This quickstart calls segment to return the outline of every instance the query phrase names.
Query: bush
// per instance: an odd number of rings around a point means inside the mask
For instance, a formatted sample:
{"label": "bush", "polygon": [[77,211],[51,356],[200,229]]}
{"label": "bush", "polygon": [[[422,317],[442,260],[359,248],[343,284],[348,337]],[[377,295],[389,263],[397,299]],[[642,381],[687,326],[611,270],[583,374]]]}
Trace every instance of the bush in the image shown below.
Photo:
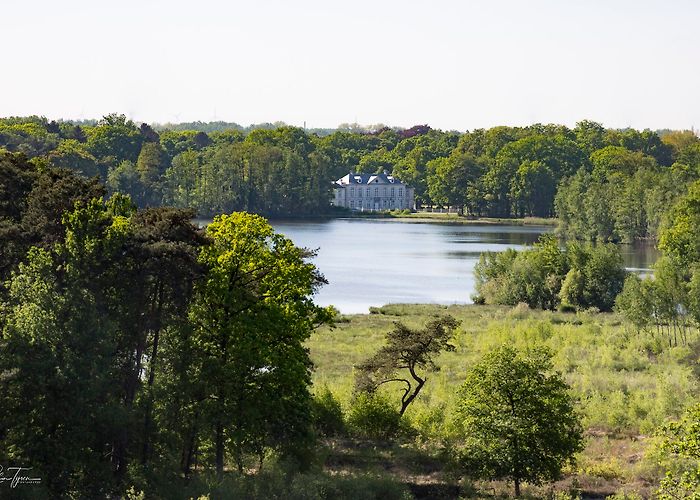
{"label": "bush", "polygon": [[523,301],[533,308],[556,310],[561,302],[564,311],[579,310],[595,307],[604,311],[612,310],[617,295],[621,292],[626,274],[619,251],[614,245],[583,246],[576,243],[569,244],[565,250],[560,249],[558,242],[550,236],[543,236],[533,248],[523,251],[508,250],[497,254],[488,252],[481,255],[479,262],[475,267],[476,292],[488,304],[513,305]]}
{"label": "bush", "polygon": [[204,475],[193,478],[188,485],[175,492],[168,491],[165,496],[156,491],[153,498],[163,498],[184,499],[188,498],[232,500],[239,499],[261,500],[275,498],[282,498],[292,500],[327,500],[343,499],[352,500],[360,498],[380,498],[384,500],[400,500],[412,498],[407,487],[388,477],[368,474],[363,474],[344,476],[334,476],[319,472],[299,474],[288,474],[276,466],[251,476],[239,475],[235,473],[227,474],[223,481],[219,481],[213,476]]}
{"label": "bush", "polygon": [[401,416],[393,404],[384,397],[379,394],[373,394],[362,392],[357,395],[352,402],[347,418],[347,422],[352,432],[358,436],[371,439],[389,439],[395,436],[400,429]]}
{"label": "bush", "polygon": [[508,314],[509,317],[515,319],[524,319],[530,316],[530,312],[531,312],[530,308],[528,304],[524,302],[520,302],[514,306]]}
{"label": "bush", "polygon": [[612,495],[606,496],[606,500],[642,500],[643,497],[639,494],[635,492],[626,492],[621,490]]}
{"label": "bush", "polygon": [[345,434],[345,426],[343,418],[342,406],[338,400],[327,387],[322,387],[315,394],[312,401],[312,416],[315,429],[322,435],[327,436],[336,436]]}
{"label": "bush", "polygon": [[486,304],[486,300],[484,296],[482,295],[477,294],[473,294],[471,297],[472,300],[475,305],[484,305]]}
{"label": "bush", "polygon": [[571,305],[567,303],[561,303],[559,307],[559,311],[565,313],[569,313],[576,312],[576,307]]}

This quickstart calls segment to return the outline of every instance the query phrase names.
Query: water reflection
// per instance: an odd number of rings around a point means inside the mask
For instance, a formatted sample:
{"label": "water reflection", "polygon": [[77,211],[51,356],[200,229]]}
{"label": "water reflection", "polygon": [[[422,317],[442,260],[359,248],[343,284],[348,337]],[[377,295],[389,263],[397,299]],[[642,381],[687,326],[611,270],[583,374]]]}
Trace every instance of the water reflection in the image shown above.
{"label": "water reflection", "polygon": [[275,229],[287,235],[298,245],[319,249],[315,263],[330,283],[322,289],[316,299],[322,305],[333,304],[344,313],[365,312],[371,307],[393,302],[436,303],[468,303],[474,291],[473,269],[481,253],[487,251],[499,252],[509,248],[521,249],[534,243],[543,232],[550,231],[548,227],[454,225],[422,223],[408,223],[390,220],[337,219],[328,221],[299,222],[279,221],[273,222]]}

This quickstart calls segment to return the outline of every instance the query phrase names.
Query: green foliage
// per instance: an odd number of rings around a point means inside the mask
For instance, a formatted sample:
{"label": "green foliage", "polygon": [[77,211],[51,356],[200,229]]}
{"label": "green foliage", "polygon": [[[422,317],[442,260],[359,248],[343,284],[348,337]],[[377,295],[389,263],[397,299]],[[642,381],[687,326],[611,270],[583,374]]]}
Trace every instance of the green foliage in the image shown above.
{"label": "green foliage", "polygon": [[616,300],[616,308],[638,331],[647,330],[653,323],[656,332],[665,335],[669,346],[687,343],[692,320],[698,325],[697,283],[698,279],[694,270],[689,283],[687,270],[677,262],[666,257],[661,257],[654,266],[654,275],[641,280],[637,277],[628,277],[621,293]]}
{"label": "green foliage", "polygon": [[210,475],[198,476],[185,483],[179,477],[169,484],[164,484],[152,491],[152,496],[177,500],[208,499],[236,500],[241,499],[259,500],[278,499],[305,500],[343,500],[368,499],[407,500],[413,498],[407,487],[389,476],[369,473],[334,475],[317,471],[302,473],[290,473],[278,465],[265,469],[254,475],[228,473],[224,479],[220,480]]}
{"label": "green foliage", "polygon": [[470,370],[460,392],[459,415],[464,431],[465,443],[461,458],[467,472],[476,476],[494,479],[505,478],[514,481],[516,497],[520,495],[520,484],[524,481],[536,484],[557,479],[564,464],[573,461],[575,453],[583,449],[582,426],[567,385],[559,374],[547,374],[552,369],[551,354],[542,350],[535,350],[527,354],[522,354],[512,347],[502,346],[487,355]]}
{"label": "green foliage", "polygon": [[312,403],[312,416],[315,429],[321,434],[325,436],[336,436],[343,435],[345,431],[344,417],[341,403],[327,387],[321,387],[314,392]]}
{"label": "green foliage", "polygon": [[194,327],[192,339],[195,354],[191,370],[201,374],[200,396],[204,402],[202,410],[213,431],[217,473],[223,474],[225,446],[232,451],[238,468],[242,472],[245,454],[254,454],[262,460],[268,447],[287,453],[302,449],[308,441],[311,422],[311,397],[309,391],[311,364],[303,344],[313,328],[329,319],[328,311],[316,307],[310,298],[314,291],[324,280],[307,260],[313,253],[296,247],[284,236],[276,233],[263,217],[243,213],[217,216],[207,229],[211,244],[202,248],[198,262],[208,270],[204,280],[196,286],[189,318]]}
{"label": "green foliage", "polygon": [[396,322],[393,330],[387,333],[386,338],[387,343],[372,357],[357,366],[356,387],[357,392],[376,393],[377,389],[387,383],[397,382],[401,384],[403,392],[401,399],[400,415],[403,415],[408,407],[418,396],[426,381],[425,376],[416,372],[420,370],[438,371],[438,367],[434,362],[434,357],[443,351],[452,351],[455,347],[448,342],[459,323],[449,315],[431,320],[424,329],[416,330],[410,329],[400,322]]}
{"label": "green foliage", "polygon": [[[110,425],[115,414],[121,414],[118,387],[111,377],[117,365],[118,337],[115,321],[100,312],[104,305],[93,269],[98,268],[111,257],[125,236],[119,220],[110,221],[96,201],[78,209],[64,218],[67,230],[65,244],[59,245],[55,256],[45,250],[31,249],[26,264],[21,264],[10,285],[10,306],[4,329],[0,371],[15,374],[3,382],[2,403],[5,425],[10,431],[3,435],[3,448],[11,450],[7,459],[34,464],[39,474],[46,478],[46,487],[54,494],[62,495],[78,491],[91,496],[110,491],[114,486],[110,462],[106,458]],[[47,395],[43,398],[26,398],[23,394],[36,392]],[[35,414],[38,418],[25,418]]]}
{"label": "green foliage", "polygon": [[668,424],[661,429],[663,440],[661,444],[661,450],[673,459],[657,493],[660,498],[666,500],[681,498],[700,500],[700,404],[689,409],[680,421]]}
{"label": "green foliage", "polygon": [[140,207],[165,204],[194,209],[201,217],[242,210],[273,216],[300,216],[330,213],[331,181],[351,171],[370,172],[388,171],[414,188],[417,205],[449,206],[473,216],[507,217],[518,216],[559,217],[562,232],[579,239],[607,241],[631,241],[657,237],[665,213],[700,175],[700,145],[691,131],[657,133],[647,130],[607,130],[597,123],[583,120],[571,130],[564,126],[535,124],[527,127],[498,127],[459,134],[418,126],[405,130],[376,127],[343,126],[335,131],[308,131],[278,123],[243,127],[222,122],[159,125],[159,133],[145,123],[138,126],[121,114],[110,114],[98,122],[50,122],[40,117],[0,119],[0,147],[77,171],[86,176],[99,175],[112,191],[126,192]]}
{"label": "green foliage", "polygon": [[127,196],[116,194],[106,203],[98,199],[104,191],[100,185],[64,170],[32,165],[18,155],[0,156],[0,175],[10,181],[0,189],[1,229],[12,236],[3,242],[3,278],[11,278],[2,291],[0,353],[0,462],[32,464],[46,496],[67,497],[122,496],[132,478],[140,491],[154,491],[157,471],[172,479],[180,471],[189,477],[194,467],[220,466],[231,454],[239,467],[254,455],[260,463],[273,450],[300,465],[310,460],[311,436],[310,361],[302,343],[315,327],[330,320],[333,311],[317,308],[309,297],[324,280],[307,260],[313,253],[295,247],[288,239],[275,234],[263,218],[242,214],[220,218],[212,225],[206,238],[190,223],[194,212],[165,208],[138,210]]}
{"label": "green foliage", "polygon": [[479,262],[475,267],[476,287],[477,294],[488,304],[514,305],[523,302],[531,307],[553,310],[560,306],[565,310],[582,310],[594,307],[605,312],[611,310],[622,288],[626,274],[619,251],[614,245],[581,246],[575,243],[569,245],[562,251],[556,239],[550,236],[543,236],[534,248],[519,252],[509,250],[499,253],[486,253],[481,255]]}
{"label": "green foliage", "polygon": [[353,397],[347,416],[347,423],[353,435],[365,438],[386,440],[395,437],[400,429],[401,415],[392,402],[382,394],[362,392]]}
{"label": "green foliage", "polygon": [[668,256],[674,259],[683,265],[688,266],[700,261],[700,241],[697,230],[700,224],[700,180],[691,185],[686,195],[681,198],[671,211],[668,220],[663,229],[659,242],[659,248]]}
{"label": "green foliage", "polygon": [[87,129],[87,150],[104,165],[115,166],[124,161],[136,162],[143,142],[143,137],[134,123],[123,115],[113,114],[105,116],[96,126]]}

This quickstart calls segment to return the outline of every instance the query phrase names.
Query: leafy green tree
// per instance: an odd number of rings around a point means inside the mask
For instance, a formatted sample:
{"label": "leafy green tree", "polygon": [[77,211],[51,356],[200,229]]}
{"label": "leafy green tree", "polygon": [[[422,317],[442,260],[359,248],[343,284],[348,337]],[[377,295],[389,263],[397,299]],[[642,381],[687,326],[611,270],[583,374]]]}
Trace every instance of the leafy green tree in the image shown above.
{"label": "leafy green tree", "polygon": [[[101,269],[117,251],[126,234],[122,218],[111,220],[96,201],[69,214],[64,219],[67,228],[65,242],[56,246],[55,254],[39,249],[30,250],[26,264],[21,264],[10,285],[10,302],[0,350],[0,371],[13,375],[3,380],[1,406],[7,418],[0,448],[11,449],[9,459],[33,464],[46,482],[46,488],[54,496],[102,496],[114,490],[116,476],[111,472],[118,460],[112,447],[115,415],[122,415],[118,395],[118,384],[114,384],[116,324],[104,312],[104,302],[99,280],[94,279],[96,269]],[[43,396],[27,398],[26,394],[35,392]]]}
{"label": "leafy green tree", "polygon": [[512,182],[511,195],[517,212],[521,215],[548,217],[552,215],[553,202],[556,189],[554,176],[549,168],[543,163],[539,161],[525,161],[520,165]]}
{"label": "leafy green tree", "polygon": [[74,139],[68,139],[60,142],[57,148],[50,152],[48,156],[50,163],[57,167],[70,169],[74,169],[86,177],[91,177],[101,174],[98,168],[97,161],[93,155],[88,152],[84,144]]}
{"label": "leafy green tree", "polygon": [[586,261],[581,270],[585,283],[583,291],[584,302],[581,306],[588,307],[595,307],[602,311],[608,311],[612,310],[617,296],[621,291],[624,285],[624,281],[627,275],[619,249],[612,244],[591,246],[588,250]]}
{"label": "leafy green tree", "polygon": [[142,201],[142,196],[144,189],[137,169],[134,163],[130,161],[123,161],[118,166],[110,169],[107,178],[106,184],[111,193],[117,193],[128,194],[134,196],[134,201],[138,203]]}
{"label": "leafy green tree", "polygon": [[700,234],[697,230],[700,225],[700,181],[696,181],[689,189],[686,195],[681,198],[671,210],[666,223],[662,229],[659,242],[659,249],[682,265],[688,268],[694,263],[700,261]]}
{"label": "leafy green tree", "polygon": [[105,175],[108,168],[113,167],[127,160],[136,163],[143,141],[143,137],[139,130],[131,120],[127,120],[124,115],[112,114],[106,116],[94,127],[87,129],[87,150],[102,163],[104,170],[103,175]]}
{"label": "leafy green tree", "polygon": [[577,123],[573,131],[575,135],[577,143],[584,153],[589,156],[595,151],[604,147],[605,135],[605,128],[599,123],[587,120],[584,120]]}
{"label": "leafy green tree", "polygon": [[559,479],[564,464],[573,462],[575,454],[583,449],[582,425],[567,385],[559,373],[552,373],[551,354],[543,349],[524,354],[509,346],[502,346],[488,354],[468,372],[466,380],[461,389],[458,413],[464,432],[465,443],[461,458],[466,470],[480,477],[491,479],[507,479],[513,482],[516,497],[520,495],[522,482],[538,483]]}
{"label": "leafy green tree", "polygon": [[700,326],[700,269],[696,265],[692,270],[690,279],[688,285],[688,312],[692,317],[696,324]]}
{"label": "leafy green tree", "polygon": [[64,239],[65,226],[61,223],[64,212],[71,210],[76,202],[86,203],[94,197],[101,197],[104,193],[104,187],[95,179],[86,179],[71,170],[41,167],[27,161],[25,155],[0,152],[0,298],[5,293],[5,281],[10,278],[10,274],[25,256],[30,247],[37,246],[48,248],[53,244]]}
{"label": "leafy green tree", "polygon": [[636,328],[637,332],[645,330],[652,321],[653,311],[652,298],[648,292],[648,287],[643,286],[643,281],[635,274],[630,274],[625,280],[623,288],[621,292],[616,299],[615,309],[619,312]]}
{"label": "leafy green tree", "polygon": [[483,171],[481,166],[474,157],[468,154],[456,154],[449,157],[441,157],[427,163],[427,175],[428,193],[433,202],[442,205],[458,207],[461,213],[468,204],[470,188],[474,188]]}
{"label": "leafy green tree", "polygon": [[655,159],[638,152],[629,150],[621,146],[608,146],[591,154],[591,161],[593,168],[592,173],[595,179],[604,180],[614,173],[622,173],[629,177],[633,175],[640,169],[654,170],[658,167]]}
{"label": "leafy green tree", "polygon": [[175,156],[172,161],[172,165],[167,169],[164,175],[164,201],[178,207],[185,208],[200,207],[200,200],[198,194],[198,186],[201,180],[201,156],[197,151],[189,150]]}
{"label": "leafy green tree", "polygon": [[30,158],[44,155],[55,148],[59,141],[59,137],[57,133],[52,133],[46,129],[46,119],[30,119],[11,121],[13,119],[0,121],[0,148],[4,148],[11,152],[18,152],[23,154]]}
{"label": "leafy green tree", "polygon": [[419,146],[412,149],[397,161],[391,173],[403,182],[414,188],[414,194],[417,205],[426,204],[430,202],[427,183],[427,166],[430,161],[435,159],[437,155],[428,148]]}
{"label": "leafy green tree", "polygon": [[661,449],[666,455],[673,459],[657,493],[661,500],[672,500],[681,498],[693,500],[700,500],[700,404],[689,409],[680,421],[668,424],[662,428],[660,433],[663,438]]}
{"label": "leafy green tree", "polygon": [[208,270],[205,279],[197,286],[190,314],[197,362],[194,369],[204,386],[203,409],[213,432],[213,444],[217,474],[223,474],[226,448],[232,450],[237,467],[242,471],[245,454],[253,454],[262,461],[266,449],[273,448],[289,453],[296,447],[303,447],[311,424],[309,387],[311,363],[303,343],[316,325],[329,320],[329,312],[314,305],[310,296],[324,281],[313,265],[305,261],[312,253],[294,246],[290,240],[275,232],[263,217],[242,213],[217,216],[206,230],[212,244],[202,249],[199,261]]}
{"label": "leafy green tree", "polygon": [[657,133],[648,129],[640,132],[634,129],[628,129],[619,135],[619,144],[631,151],[638,151],[646,155],[654,157],[658,164],[664,166],[670,166],[673,162],[673,149],[668,145],[663,142]]}
{"label": "leafy green tree", "polygon": [[661,141],[665,144],[669,145],[673,150],[673,157],[677,161],[682,151],[689,147],[699,143],[700,139],[694,131],[690,130],[684,130],[682,131],[666,131],[660,135]]}
{"label": "leafy green tree", "polygon": [[134,197],[142,202],[144,206],[156,206],[162,203],[162,190],[161,177],[164,172],[164,152],[158,142],[144,142],[135,165],[143,191],[138,198]]}
{"label": "leafy green tree", "polygon": [[510,217],[512,214],[511,179],[515,177],[518,165],[514,160],[505,161],[501,160],[492,166],[482,177],[481,183],[489,215],[503,217]]}
{"label": "leafy green tree", "polygon": [[554,237],[545,235],[532,249],[520,252],[512,250],[496,254],[483,254],[475,267],[476,291],[487,303],[514,305],[523,301],[533,308],[556,309],[561,301],[565,308],[583,309],[593,307],[606,311],[612,309],[616,297],[622,289],[626,273],[619,250],[613,245],[583,246],[572,242],[563,251]]}
{"label": "leafy green tree", "polygon": [[355,387],[358,392],[374,393],[384,384],[395,382],[404,385],[399,414],[403,415],[408,407],[418,395],[426,382],[426,377],[418,373],[418,369],[426,369],[436,372],[439,368],[434,361],[434,357],[444,351],[453,351],[455,347],[448,342],[459,322],[449,315],[432,320],[422,329],[412,329],[397,321],[393,330],[387,333],[386,338],[387,343],[373,356],[356,367],[357,371]]}
{"label": "leafy green tree", "polygon": [[519,165],[527,161],[535,161],[540,162],[548,168],[557,182],[564,177],[572,175],[586,164],[586,159],[582,152],[575,142],[561,134],[549,135],[551,134],[536,133],[528,135],[506,145],[500,150],[495,158],[498,163]]}
{"label": "leafy green tree", "polygon": [[585,282],[582,274],[579,269],[570,269],[564,279],[559,293],[560,307],[562,311],[566,311],[577,310],[582,303],[584,303],[584,292]]}
{"label": "leafy green tree", "polygon": [[[169,130],[165,130],[159,134],[160,144],[166,156],[166,164],[170,163],[176,156],[188,151],[199,151],[212,143],[206,133],[190,130],[181,131]],[[238,140],[232,142],[242,142],[241,132],[236,131],[232,134],[237,136]]]}

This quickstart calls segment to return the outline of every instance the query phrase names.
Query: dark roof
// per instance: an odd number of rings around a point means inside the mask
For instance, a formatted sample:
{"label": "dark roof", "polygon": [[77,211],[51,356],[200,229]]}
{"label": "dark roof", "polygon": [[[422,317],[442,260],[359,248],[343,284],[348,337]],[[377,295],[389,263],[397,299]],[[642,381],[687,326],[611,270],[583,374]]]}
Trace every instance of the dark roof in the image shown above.
{"label": "dark roof", "polygon": [[350,173],[334,182],[339,185],[366,185],[389,184],[401,184],[400,180],[386,173],[387,172],[377,174],[357,173],[350,172]]}

